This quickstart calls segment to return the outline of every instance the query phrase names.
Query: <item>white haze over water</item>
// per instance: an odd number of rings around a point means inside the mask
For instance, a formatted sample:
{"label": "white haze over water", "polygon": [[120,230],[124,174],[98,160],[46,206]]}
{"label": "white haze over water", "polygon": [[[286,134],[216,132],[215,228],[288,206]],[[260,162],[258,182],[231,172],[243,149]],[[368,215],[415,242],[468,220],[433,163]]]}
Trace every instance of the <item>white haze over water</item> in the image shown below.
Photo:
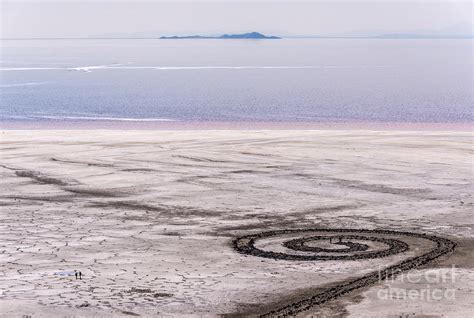
{"label": "white haze over water", "polygon": [[0,121],[80,121],[95,120],[146,121],[290,122],[339,122],[344,121],[456,123],[473,121],[473,40],[467,40],[293,39],[255,41],[237,40],[6,40],[2,41],[2,52],[0,68]]}
{"label": "white haze over water", "polygon": [[286,36],[316,35],[363,36],[390,33],[452,34],[463,35],[472,34],[472,1],[444,0],[307,0],[300,1],[250,0],[167,0],[136,0],[130,1],[112,0],[0,0],[1,38],[36,38],[141,37],[156,38],[162,35],[204,34],[209,35],[258,31],[266,34]]}

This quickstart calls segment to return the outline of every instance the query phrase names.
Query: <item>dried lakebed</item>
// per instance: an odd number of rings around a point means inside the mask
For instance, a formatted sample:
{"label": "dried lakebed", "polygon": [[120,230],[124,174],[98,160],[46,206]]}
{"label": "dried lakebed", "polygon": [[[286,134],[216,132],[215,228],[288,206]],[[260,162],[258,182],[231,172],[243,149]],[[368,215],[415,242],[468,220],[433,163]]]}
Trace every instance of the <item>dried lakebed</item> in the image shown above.
{"label": "dried lakebed", "polygon": [[[458,132],[284,131],[2,131],[0,138],[0,316],[89,317],[154,316],[185,317],[233,317],[296,313],[300,316],[369,318],[426,315],[449,313],[449,317],[467,317],[472,311],[474,295],[474,231],[471,223],[473,207],[472,134]],[[412,265],[412,258],[420,264],[409,274],[423,278],[426,272],[441,273],[455,266],[455,281],[434,283],[421,280],[418,285],[389,279],[374,282],[370,275],[398,265],[401,271]],[[421,299],[379,298],[378,291],[392,286],[406,290],[418,290],[429,284],[433,289],[456,290],[456,299],[433,302]],[[432,235],[457,243],[454,251],[422,265],[450,245],[431,240]],[[390,230],[398,233],[344,232],[340,229]],[[246,254],[239,253],[231,242],[242,237],[238,245]],[[424,233],[428,236],[410,236],[403,232]],[[82,272],[82,279],[75,279],[74,270]],[[276,235],[258,237],[270,231]],[[253,237],[253,248],[248,245]]]}

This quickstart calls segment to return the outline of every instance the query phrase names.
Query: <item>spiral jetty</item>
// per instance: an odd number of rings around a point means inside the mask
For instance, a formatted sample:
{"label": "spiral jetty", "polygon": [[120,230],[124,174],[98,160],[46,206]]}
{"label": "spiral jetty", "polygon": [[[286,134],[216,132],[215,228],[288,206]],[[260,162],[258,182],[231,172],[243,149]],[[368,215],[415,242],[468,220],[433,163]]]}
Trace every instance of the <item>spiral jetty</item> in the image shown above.
{"label": "spiral jetty", "polygon": [[[409,250],[409,245],[399,239],[376,237],[380,235],[401,236],[430,240],[436,246],[424,254],[409,258],[382,270],[373,272],[331,287],[324,291],[290,304],[259,315],[258,317],[287,317],[292,316],[328,302],[355,290],[368,286],[429,263],[441,256],[451,253],[455,250],[456,245],[453,241],[433,235],[409,232],[378,229],[374,230],[362,229],[342,229],[314,228],[310,229],[296,229],[276,230],[247,235],[236,238],[233,242],[233,246],[236,251],[242,254],[279,260],[295,261],[354,260],[380,258],[405,252]],[[298,252],[312,252],[316,254],[290,254],[279,252],[265,251],[254,246],[257,240],[275,237],[282,235],[311,233],[309,232],[320,232],[326,235],[309,236],[285,241],[282,245],[291,250]],[[327,239],[335,240],[334,244],[342,245],[342,248],[332,249],[308,245],[308,243]],[[385,246],[382,250],[370,251],[369,245],[350,240],[376,242]]]}

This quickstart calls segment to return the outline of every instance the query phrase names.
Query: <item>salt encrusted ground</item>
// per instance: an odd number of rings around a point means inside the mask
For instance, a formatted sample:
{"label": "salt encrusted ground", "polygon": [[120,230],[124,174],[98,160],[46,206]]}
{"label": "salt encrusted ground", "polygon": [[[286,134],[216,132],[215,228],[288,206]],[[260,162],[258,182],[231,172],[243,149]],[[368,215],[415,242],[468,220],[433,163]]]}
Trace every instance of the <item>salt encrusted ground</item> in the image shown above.
{"label": "salt encrusted ground", "polygon": [[[383,283],[350,295],[305,314],[346,315],[357,317],[397,317],[403,314],[451,317],[466,317],[474,304],[473,265],[472,133],[455,132],[284,131],[2,131],[0,137],[0,310],[2,316],[23,315],[56,316],[73,315],[147,315],[166,314],[171,316],[252,313],[311,294],[316,288],[369,272],[415,254],[415,250],[381,259],[357,261],[324,261],[306,262],[274,260],[237,254],[232,247],[232,239],[241,235],[276,229],[319,227],[377,228],[429,233],[455,240],[459,246],[454,254],[416,272],[421,278],[418,283],[392,282],[390,286],[407,289],[456,289],[456,299],[435,301],[424,299],[381,299],[379,290],[387,287]],[[427,270],[440,272],[456,264],[456,280],[425,284]],[[78,269],[85,275],[81,281],[54,273]]]}

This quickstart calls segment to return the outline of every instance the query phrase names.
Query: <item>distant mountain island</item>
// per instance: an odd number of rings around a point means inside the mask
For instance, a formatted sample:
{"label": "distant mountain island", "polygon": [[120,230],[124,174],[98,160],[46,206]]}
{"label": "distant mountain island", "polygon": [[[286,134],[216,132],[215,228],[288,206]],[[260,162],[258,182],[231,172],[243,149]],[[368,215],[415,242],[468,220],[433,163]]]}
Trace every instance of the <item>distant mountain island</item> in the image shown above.
{"label": "distant mountain island", "polygon": [[234,34],[226,34],[218,36],[203,36],[199,35],[185,36],[163,36],[159,38],[161,39],[281,39],[280,37],[272,36],[266,36],[258,32],[250,32],[252,33]]}

